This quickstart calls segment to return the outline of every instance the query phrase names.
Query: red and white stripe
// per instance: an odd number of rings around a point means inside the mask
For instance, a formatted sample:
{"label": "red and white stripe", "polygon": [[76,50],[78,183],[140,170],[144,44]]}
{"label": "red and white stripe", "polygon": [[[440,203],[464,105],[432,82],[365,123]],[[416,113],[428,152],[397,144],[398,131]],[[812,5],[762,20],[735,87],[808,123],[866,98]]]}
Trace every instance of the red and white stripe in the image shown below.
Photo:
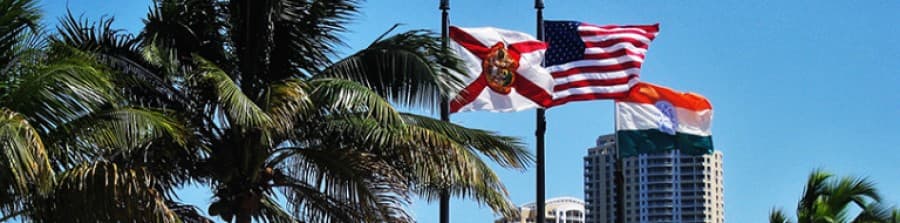
{"label": "red and white stripe", "polygon": [[625,96],[628,92],[638,81],[640,70],[650,43],[658,33],[658,25],[627,26],[599,26],[582,23],[577,29],[586,48],[584,59],[547,67],[554,79],[553,100],[552,106],[559,105],[574,101],[601,99],[613,99]]}

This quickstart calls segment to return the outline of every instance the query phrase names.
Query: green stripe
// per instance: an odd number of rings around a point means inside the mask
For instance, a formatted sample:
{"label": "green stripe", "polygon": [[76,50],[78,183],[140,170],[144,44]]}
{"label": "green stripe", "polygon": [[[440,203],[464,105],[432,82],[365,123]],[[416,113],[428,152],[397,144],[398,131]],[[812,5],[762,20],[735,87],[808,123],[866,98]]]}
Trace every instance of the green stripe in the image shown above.
{"label": "green stripe", "polygon": [[616,142],[619,149],[619,157],[628,157],[640,154],[665,152],[669,150],[680,149],[682,154],[695,155],[711,154],[713,151],[713,145],[711,136],[701,136],[679,133],[673,136],[655,129],[648,129],[646,130],[623,130],[617,131],[617,138]]}

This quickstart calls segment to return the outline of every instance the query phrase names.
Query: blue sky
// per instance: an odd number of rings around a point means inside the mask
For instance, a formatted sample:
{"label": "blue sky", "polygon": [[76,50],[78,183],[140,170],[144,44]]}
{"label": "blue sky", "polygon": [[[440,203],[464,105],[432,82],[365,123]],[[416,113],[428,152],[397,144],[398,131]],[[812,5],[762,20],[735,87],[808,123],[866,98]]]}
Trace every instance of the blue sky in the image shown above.
{"label": "blue sky", "polygon": [[[614,1],[559,1],[547,0],[544,18],[562,20],[577,20],[598,24],[661,24],[660,34],[651,46],[642,73],[643,80],[685,91],[695,92],[710,98],[714,108],[713,136],[716,148],[724,152],[726,216],[728,222],[764,222],[770,209],[776,205],[790,212],[794,209],[807,174],[815,168],[822,168],[840,175],[866,176],[875,181],[889,203],[900,204],[900,148],[895,141],[900,139],[900,37],[900,1],[875,0],[858,3],[854,1],[777,0],[671,1],[656,0]],[[568,104],[548,111],[547,156],[547,195],[583,197],[583,157],[599,135],[613,132],[613,105],[608,100]],[[362,13],[345,34],[349,44],[342,52],[351,53],[369,43],[395,23],[403,23],[402,29],[429,29],[438,31],[440,26],[438,0],[373,0],[365,4]],[[451,0],[451,22],[460,26],[492,26],[535,33],[535,19],[532,0],[461,1]],[[522,138],[533,148],[534,110],[515,113],[493,113],[477,112],[453,114],[452,121],[466,126],[486,129]],[[93,18],[105,15],[117,17],[115,26],[134,32],[139,31],[149,3],[145,1],[98,0],[69,0],[68,5],[74,13]],[[516,204],[534,201],[534,171],[518,172],[497,169]],[[491,222],[495,217],[488,209],[468,200],[454,199],[451,204],[451,222]],[[437,205],[418,200],[411,208],[420,222],[437,222]],[[50,25],[65,12],[66,0],[46,0],[41,3]],[[210,193],[190,187],[182,192],[184,200],[205,208]]]}

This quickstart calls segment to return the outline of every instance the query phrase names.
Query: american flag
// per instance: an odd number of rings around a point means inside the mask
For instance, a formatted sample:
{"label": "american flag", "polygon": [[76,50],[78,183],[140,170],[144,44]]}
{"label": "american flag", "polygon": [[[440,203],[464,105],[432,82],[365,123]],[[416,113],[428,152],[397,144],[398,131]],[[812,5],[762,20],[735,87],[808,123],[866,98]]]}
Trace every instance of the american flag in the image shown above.
{"label": "american flag", "polygon": [[574,101],[602,99],[613,99],[625,96],[633,85],[637,84],[640,70],[650,43],[656,36],[659,29],[658,25],[606,26],[600,26],[574,21],[545,21],[544,25],[548,49],[545,56],[544,65],[554,78],[553,101],[552,106],[560,105]]}

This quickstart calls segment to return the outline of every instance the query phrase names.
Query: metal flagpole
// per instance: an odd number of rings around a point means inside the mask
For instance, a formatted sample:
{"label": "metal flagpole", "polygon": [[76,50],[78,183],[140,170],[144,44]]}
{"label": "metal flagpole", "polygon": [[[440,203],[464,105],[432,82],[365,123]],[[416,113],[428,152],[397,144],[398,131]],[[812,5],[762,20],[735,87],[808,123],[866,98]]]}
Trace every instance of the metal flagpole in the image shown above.
{"label": "metal flagpole", "polygon": [[[440,0],[439,8],[442,12],[442,24],[441,31],[442,49],[447,51],[449,38],[448,34],[449,18],[449,0]],[[440,207],[439,220],[440,223],[449,223],[449,205],[450,197],[449,184],[440,190],[440,199],[439,203]],[[449,107],[448,96],[444,95],[442,98],[440,105],[440,115],[441,121],[449,122]]]}
{"label": "metal flagpole", "polygon": [[[537,170],[536,177],[536,202],[537,222],[544,223],[546,214],[545,207],[545,152],[544,137],[546,130],[545,108],[536,110],[536,154],[536,166]],[[544,37],[543,18],[543,13],[542,11],[544,7],[543,0],[535,0],[536,18],[537,39],[543,41]]]}
{"label": "metal flagpole", "polygon": [[614,123],[615,145],[616,155],[615,160],[614,181],[616,196],[614,196],[616,204],[615,219],[615,223],[625,223],[625,198],[625,194],[624,164],[623,165],[624,160],[621,155],[621,151],[619,150],[620,144],[617,131],[618,125],[618,103],[614,102]]}

